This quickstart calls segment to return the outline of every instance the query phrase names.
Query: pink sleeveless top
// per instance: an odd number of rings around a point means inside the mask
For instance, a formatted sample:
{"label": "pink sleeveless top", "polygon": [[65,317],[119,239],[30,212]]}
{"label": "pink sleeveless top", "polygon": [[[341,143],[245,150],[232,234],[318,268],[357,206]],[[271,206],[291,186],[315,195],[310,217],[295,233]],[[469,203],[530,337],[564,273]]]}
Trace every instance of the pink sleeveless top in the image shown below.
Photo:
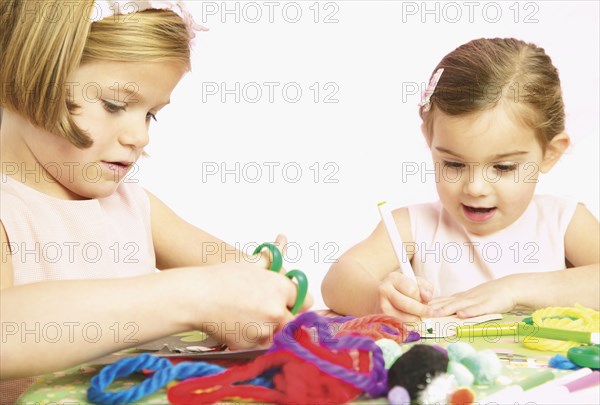
{"label": "pink sleeveless top", "polygon": [[534,196],[531,203],[520,218],[505,229],[487,236],[477,236],[468,232],[447,213],[440,202],[415,205],[408,207],[415,245],[407,245],[407,251],[411,250],[415,252],[411,263],[416,275],[423,277],[432,283],[435,289],[434,296],[445,296],[464,291],[488,281],[511,274],[530,272],[545,272],[566,268],[564,242],[566,231],[578,202],[554,196]]}
{"label": "pink sleeveless top", "polygon": [[122,182],[111,196],[99,199],[73,201],[60,199],[46,195],[0,172],[0,218],[8,235],[9,249],[2,247],[2,254],[11,256],[14,273],[14,285],[50,280],[114,278],[134,276],[155,272],[155,255],[152,240],[150,216],[150,204],[147,194],[137,183]]}

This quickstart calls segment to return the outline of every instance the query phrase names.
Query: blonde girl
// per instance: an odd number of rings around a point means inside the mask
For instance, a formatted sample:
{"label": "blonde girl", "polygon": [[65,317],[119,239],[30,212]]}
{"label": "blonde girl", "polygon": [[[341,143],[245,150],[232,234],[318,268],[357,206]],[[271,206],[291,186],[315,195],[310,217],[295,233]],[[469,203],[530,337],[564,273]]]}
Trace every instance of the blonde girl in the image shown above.
{"label": "blonde girl", "polygon": [[[293,317],[288,308],[295,304],[296,286],[283,276],[265,270],[269,258],[251,259],[224,242],[178,217],[172,210],[128,176],[149,141],[149,127],[171,101],[171,93],[184,74],[190,70],[190,42],[197,27],[180,1],[135,1],[123,2],[83,0],[75,2],[18,0],[0,2],[0,99],[3,112],[0,134],[1,194],[1,316],[3,328],[1,351],[1,375],[3,379],[35,375],[72,366],[117,350],[186,330],[203,330],[232,347],[247,347],[267,342],[274,332]],[[193,179],[178,178],[177,168],[165,168],[164,178],[185,185]],[[240,333],[250,323],[255,334]],[[185,147],[184,136],[172,139]],[[216,254],[206,256],[208,244]]]}

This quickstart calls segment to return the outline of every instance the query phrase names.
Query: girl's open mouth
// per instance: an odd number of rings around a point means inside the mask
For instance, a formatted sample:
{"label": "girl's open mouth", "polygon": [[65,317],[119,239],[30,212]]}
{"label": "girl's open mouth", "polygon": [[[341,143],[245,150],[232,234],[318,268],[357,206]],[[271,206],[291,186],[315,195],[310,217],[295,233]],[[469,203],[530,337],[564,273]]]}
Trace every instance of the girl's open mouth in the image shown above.
{"label": "girl's open mouth", "polygon": [[484,222],[492,218],[496,211],[496,207],[490,207],[492,208],[484,207],[475,207],[467,206],[463,204],[463,211],[465,215],[469,220],[477,222]]}

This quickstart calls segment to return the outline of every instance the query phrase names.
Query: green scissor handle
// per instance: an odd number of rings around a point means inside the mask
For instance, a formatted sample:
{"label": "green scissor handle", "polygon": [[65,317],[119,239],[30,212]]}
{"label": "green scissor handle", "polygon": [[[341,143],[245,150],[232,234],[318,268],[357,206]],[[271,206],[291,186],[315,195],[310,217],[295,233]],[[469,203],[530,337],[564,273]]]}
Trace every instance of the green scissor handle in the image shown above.
{"label": "green scissor handle", "polygon": [[[291,270],[284,275],[291,280],[295,278],[297,285],[297,294],[295,303],[290,312],[295,315],[303,306],[308,290],[308,281],[305,273],[299,270]],[[253,253],[255,255],[259,253],[266,248],[270,251],[272,259],[269,270],[279,272],[282,267],[282,255],[279,249],[271,243],[263,243],[256,248]]]}
{"label": "green scissor handle", "polygon": [[277,247],[270,243],[263,243],[256,248],[253,253],[255,255],[259,253],[266,248],[270,251],[272,259],[269,270],[277,272],[281,271],[282,265],[282,256],[280,251]]}
{"label": "green scissor handle", "polygon": [[291,280],[295,277],[297,284],[297,294],[295,303],[290,312],[295,315],[302,307],[304,303],[307,294],[308,288],[308,281],[305,273],[299,270],[295,269],[286,273],[285,276]]}

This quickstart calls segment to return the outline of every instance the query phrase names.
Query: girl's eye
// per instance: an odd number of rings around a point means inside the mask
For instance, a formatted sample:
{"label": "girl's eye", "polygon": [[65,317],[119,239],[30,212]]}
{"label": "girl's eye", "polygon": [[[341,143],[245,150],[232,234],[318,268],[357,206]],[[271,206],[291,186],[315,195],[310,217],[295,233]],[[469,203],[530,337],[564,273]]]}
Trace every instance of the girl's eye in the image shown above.
{"label": "girl's eye", "polygon": [[126,109],[126,105],[120,106],[105,100],[102,100],[103,106],[106,111],[110,113],[116,113],[120,111],[125,111]]}
{"label": "girl's eye", "polygon": [[443,161],[444,166],[447,167],[455,169],[460,169],[465,167],[466,166],[462,163],[449,161]]}
{"label": "girl's eye", "polygon": [[152,120],[157,121],[156,115],[150,112],[148,112],[146,116],[146,120],[149,121],[150,119],[154,119]]}
{"label": "girl's eye", "polygon": [[508,172],[516,170],[518,165],[516,164],[511,164],[513,163],[509,164],[498,164],[494,165],[494,167],[497,171],[502,172]]}

